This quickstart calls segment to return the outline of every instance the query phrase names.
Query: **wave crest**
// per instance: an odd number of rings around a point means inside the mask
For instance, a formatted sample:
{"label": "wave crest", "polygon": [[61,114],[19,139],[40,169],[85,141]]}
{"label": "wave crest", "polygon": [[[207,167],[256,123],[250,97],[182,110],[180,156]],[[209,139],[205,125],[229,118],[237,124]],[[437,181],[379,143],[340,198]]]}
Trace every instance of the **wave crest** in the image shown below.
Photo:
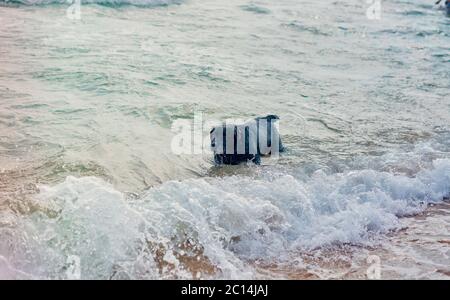
{"label": "wave crest", "polygon": [[[81,5],[88,4],[96,4],[110,6],[130,5],[139,6],[163,6],[173,4],[180,4],[183,0],[80,0]],[[0,3],[7,3],[26,5],[39,5],[62,4],[69,5],[75,2],[75,0],[0,0]]]}
{"label": "wave crest", "polygon": [[296,173],[254,178],[241,176],[195,179],[167,182],[146,192],[142,197],[130,199],[101,179],[93,177],[76,178],[71,176],[57,186],[43,186],[37,198],[39,210],[21,222],[22,228],[9,235],[2,231],[2,236],[20,240],[6,243],[23,246],[27,249],[14,249],[14,254],[22,253],[26,255],[16,267],[39,278],[64,278],[65,274],[60,272],[66,267],[67,257],[75,255],[81,258],[83,278],[195,278],[199,277],[250,278],[255,274],[246,262],[262,259],[288,260],[290,253],[346,243],[372,246],[373,236],[400,228],[399,217],[423,211],[429,203],[441,201],[450,194],[450,159],[435,159],[430,169],[422,170],[413,177],[368,169],[329,174],[319,170],[305,179]]}

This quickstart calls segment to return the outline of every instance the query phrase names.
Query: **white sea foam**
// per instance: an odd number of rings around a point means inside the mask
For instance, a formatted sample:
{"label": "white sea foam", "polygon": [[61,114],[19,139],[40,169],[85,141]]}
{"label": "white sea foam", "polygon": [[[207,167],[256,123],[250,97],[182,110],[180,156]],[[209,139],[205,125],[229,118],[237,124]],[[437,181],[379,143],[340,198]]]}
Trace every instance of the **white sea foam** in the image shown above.
{"label": "white sea foam", "polygon": [[136,199],[130,199],[100,178],[88,177],[81,178],[69,177],[58,185],[41,187],[41,192],[37,197],[39,211],[24,220],[19,245],[33,251],[18,251],[24,255],[18,266],[24,271],[38,277],[64,278],[68,256],[80,257],[82,278],[156,278],[173,275],[168,267],[161,272],[148,245],[160,245],[163,250],[163,262],[175,268],[177,277],[192,277],[178,257],[183,251],[179,245],[188,240],[191,245],[202,249],[202,255],[220,271],[215,275],[224,278],[251,278],[254,271],[245,263],[254,259],[282,260],[289,253],[345,243],[371,245],[377,235],[399,228],[399,217],[420,212],[431,202],[438,202],[450,194],[450,159],[434,159],[430,168],[421,170],[413,176],[409,176],[368,169],[348,171],[329,175],[320,170],[305,178],[296,171],[278,174],[270,171],[257,178],[238,176],[171,181],[149,190],[143,196]]}

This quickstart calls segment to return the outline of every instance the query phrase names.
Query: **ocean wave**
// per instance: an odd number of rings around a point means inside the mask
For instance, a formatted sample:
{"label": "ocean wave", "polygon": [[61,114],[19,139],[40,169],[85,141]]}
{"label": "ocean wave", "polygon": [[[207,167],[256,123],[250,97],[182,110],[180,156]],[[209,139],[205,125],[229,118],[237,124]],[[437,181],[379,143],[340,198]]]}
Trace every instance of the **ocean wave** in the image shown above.
{"label": "ocean wave", "polygon": [[[160,6],[174,4],[179,4],[183,0],[80,0],[80,4],[97,4],[109,6],[131,5],[138,6]],[[0,3],[6,3],[26,5],[42,5],[59,4],[63,4],[68,5],[75,2],[75,0],[15,0],[0,0]]]}
{"label": "ocean wave", "polygon": [[14,258],[10,264],[24,274],[32,274],[37,278],[66,278],[67,257],[80,257],[82,278],[252,278],[255,274],[246,262],[260,260],[278,261],[289,258],[290,253],[346,244],[373,245],[376,235],[400,229],[399,217],[420,213],[431,203],[440,202],[450,194],[450,159],[434,159],[430,168],[424,169],[411,176],[369,169],[355,170],[332,174],[319,170],[304,178],[301,170],[282,174],[269,171],[257,177],[236,176],[170,181],[149,190],[140,197],[129,197],[101,179],[96,177],[68,178],[56,186],[42,186],[36,198],[34,213],[20,220],[17,228],[0,226],[3,242],[16,248],[1,249],[0,255]]}

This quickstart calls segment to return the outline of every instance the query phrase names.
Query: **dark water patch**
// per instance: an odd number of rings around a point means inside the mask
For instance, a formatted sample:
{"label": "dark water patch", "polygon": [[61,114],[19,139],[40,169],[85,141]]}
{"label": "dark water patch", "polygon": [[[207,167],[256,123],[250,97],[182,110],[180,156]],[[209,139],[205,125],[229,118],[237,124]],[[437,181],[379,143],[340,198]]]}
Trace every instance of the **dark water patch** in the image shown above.
{"label": "dark water patch", "polygon": [[61,56],[65,54],[65,58],[77,56],[84,54],[90,53],[92,50],[90,49],[78,47],[72,47],[68,48],[55,48],[50,50],[50,54],[51,53],[55,55],[59,58],[63,57]]}
{"label": "dark water patch", "polygon": [[209,67],[204,67],[197,71],[195,71],[193,72],[194,76],[198,78],[199,79],[204,79],[208,81],[219,83],[228,83],[230,82],[228,79],[220,77],[214,74],[213,73],[213,69]]}
{"label": "dark water patch", "polygon": [[79,114],[87,112],[94,112],[96,111],[92,109],[74,108],[66,108],[62,109],[58,109],[51,111],[55,114],[67,115],[72,114]]}
{"label": "dark water patch", "polygon": [[448,36],[448,35],[445,31],[441,29],[423,30],[418,29],[414,28],[401,28],[397,29],[385,29],[375,32],[375,34],[384,34],[395,35],[405,39],[412,36],[421,37],[427,37],[435,35]]}
{"label": "dark water patch", "polygon": [[126,105],[122,105],[117,107],[119,111],[123,113],[124,115],[129,116],[135,118],[143,118],[149,121],[153,118],[152,117],[149,112],[148,107],[139,107]]}
{"label": "dark water patch", "polygon": [[432,30],[420,31],[416,33],[416,36],[422,37],[426,37],[434,35],[439,35],[448,36],[448,35],[445,31],[438,29],[434,30]]}
{"label": "dark water patch", "polygon": [[332,35],[328,32],[324,31],[321,29],[317,27],[313,26],[309,26],[296,21],[285,24],[282,24],[282,26],[293,29],[300,32],[306,32],[310,33],[314,35],[325,36],[330,36]]}
{"label": "dark water patch", "polygon": [[152,82],[154,82],[158,84],[164,83],[168,83],[178,85],[185,85],[186,83],[185,81],[172,74],[166,74],[168,75],[160,76],[153,78]]}
{"label": "dark water patch", "polygon": [[421,11],[417,10],[410,10],[408,11],[404,11],[400,14],[407,16],[422,16],[426,15],[426,12]]}
{"label": "dark water patch", "polygon": [[260,6],[258,6],[254,4],[250,4],[246,5],[241,5],[240,8],[245,11],[251,12],[257,14],[269,14],[272,12],[268,9]]}
{"label": "dark water patch", "polygon": [[422,8],[428,10],[433,9],[434,7],[434,5],[428,4],[417,4],[417,7]]}
{"label": "dark water patch", "polygon": [[76,89],[87,92],[92,92],[98,95],[103,95],[115,93],[122,94],[128,94],[135,91],[130,89],[130,80],[125,78],[120,74],[108,72],[93,72],[77,70],[75,71],[63,70],[59,68],[49,68],[42,71],[32,73],[33,78],[45,81],[60,87],[62,85],[72,89]]}
{"label": "dark water patch", "polygon": [[14,109],[29,109],[33,110],[38,109],[45,109],[49,107],[49,105],[44,103],[30,103],[26,104],[22,104],[12,105],[11,108]]}
{"label": "dark water patch", "polygon": [[20,120],[23,124],[32,125],[37,125],[42,123],[42,121],[37,117],[27,116],[25,117]]}
{"label": "dark water patch", "polygon": [[144,80],[143,83],[144,85],[156,87],[160,85],[158,82],[150,80]]}
{"label": "dark water patch", "polygon": [[361,7],[355,4],[350,3],[343,1],[335,1],[331,3],[333,4],[331,5],[342,7],[351,8],[349,7],[353,8],[357,8]]}

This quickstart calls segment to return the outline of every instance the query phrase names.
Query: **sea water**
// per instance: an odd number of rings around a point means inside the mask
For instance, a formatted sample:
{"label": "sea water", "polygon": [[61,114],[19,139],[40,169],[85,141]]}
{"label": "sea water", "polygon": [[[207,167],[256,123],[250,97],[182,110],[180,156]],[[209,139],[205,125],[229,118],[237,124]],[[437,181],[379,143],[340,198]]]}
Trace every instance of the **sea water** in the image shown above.
{"label": "sea water", "polygon": [[[102,278],[151,278],[341,278],[364,277],[368,254],[380,257],[385,278],[448,278],[450,271],[449,236],[450,222],[445,201],[450,193],[450,19],[429,0],[382,1],[379,7],[361,0],[325,1],[114,0],[74,2],[73,1],[0,1],[0,278]],[[266,161],[260,166],[215,167],[210,154],[176,155],[171,148],[174,122],[181,119],[191,122],[199,111],[205,120],[246,119],[273,113],[280,117],[280,133],[287,150],[275,163]]]}

